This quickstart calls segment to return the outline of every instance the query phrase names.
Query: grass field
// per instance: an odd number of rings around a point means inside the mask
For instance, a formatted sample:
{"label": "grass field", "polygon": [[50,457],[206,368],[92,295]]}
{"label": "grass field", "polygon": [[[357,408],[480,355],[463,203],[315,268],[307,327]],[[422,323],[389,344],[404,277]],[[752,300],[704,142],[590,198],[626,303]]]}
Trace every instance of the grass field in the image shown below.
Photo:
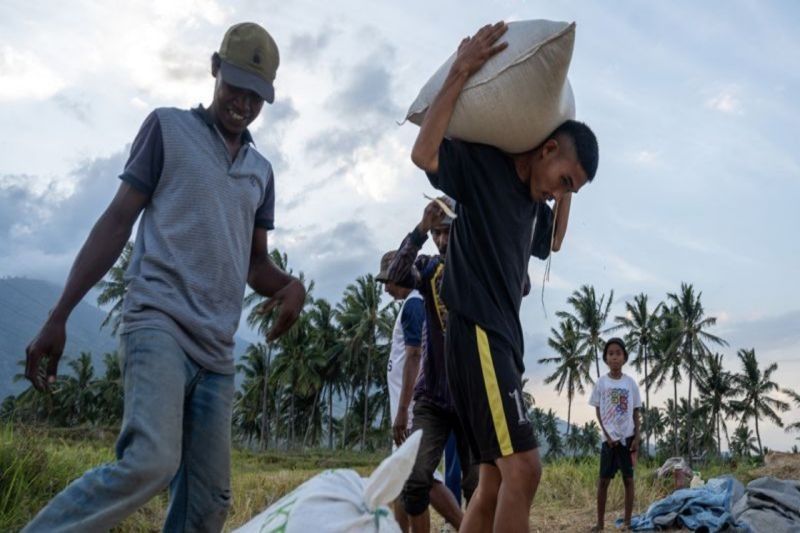
{"label": "grass field", "polygon": [[[17,531],[55,494],[87,469],[113,459],[114,432],[99,430],[47,430],[0,426],[0,532]],[[382,459],[384,455],[322,450],[258,453],[236,450],[233,457],[233,502],[226,528],[231,529],[241,525],[277,499],[320,471],[330,468],[352,468],[366,476]],[[597,458],[575,462],[564,459],[546,464],[542,480],[530,516],[532,531],[586,531],[594,523],[595,487],[598,465]],[[160,531],[167,500],[165,492],[126,520],[117,530],[123,532],[143,532]],[[651,502],[664,496],[672,490],[671,483],[653,478],[651,465],[640,464],[637,468],[637,494],[634,513],[644,511]],[[622,514],[622,483],[617,479],[610,488],[606,526],[611,529],[613,519]],[[701,473],[706,478],[725,472],[722,466],[710,466]],[[752,478],[750,467],[740,467],[735,475],[745,482]],[[433,513],[434,532],[442,524],[441,519]]]}

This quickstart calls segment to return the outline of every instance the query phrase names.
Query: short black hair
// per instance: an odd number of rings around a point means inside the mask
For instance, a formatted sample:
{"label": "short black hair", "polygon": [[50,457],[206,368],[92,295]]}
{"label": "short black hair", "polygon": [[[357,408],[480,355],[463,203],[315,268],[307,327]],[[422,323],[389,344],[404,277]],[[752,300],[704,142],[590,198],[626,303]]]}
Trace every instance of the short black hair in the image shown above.
{"label": "short black hair", "polygon": [[599,149],[597,139],[593,131],[585,123],[573,120],[568,120],[553,131],[549,138],[555,137],[559,134],[566,134],[573,140],[578,160],[584,171],[586,172],[588,181],[592,181],[596,173],[599,160]]}
{"label": "short black hair", "polygon": [[624,361],[627,362],[628,360],[628,353],[623,340],[617,337],[615,337],[608,340],[605,344],[603,351],[603,358],[604,362],[607,362],[607,354],[608,350],[612,344],[616,344],[622,349],[624,356]]}

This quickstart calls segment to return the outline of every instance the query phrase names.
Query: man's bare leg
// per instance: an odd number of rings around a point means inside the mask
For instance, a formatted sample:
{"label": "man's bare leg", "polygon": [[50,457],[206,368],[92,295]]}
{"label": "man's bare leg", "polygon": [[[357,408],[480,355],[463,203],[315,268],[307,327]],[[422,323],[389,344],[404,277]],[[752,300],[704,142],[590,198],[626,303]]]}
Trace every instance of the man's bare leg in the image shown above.
{"label": "man's bare leg", "polygon": [[500,471],[496,466],[489,464],[480,464],[478,484],[468,505],[459,531],[463,533],[481,533],[492,530],[495,519],[495,511],[497,504],[498,493],[501,483]]}
{"label": "man's bare leg", "polygon": [[634,500],[634,478],[629,478],[627,479],[623,479],[625,496],[624,501],[624,525],[629,527],[631,523],[632,512]]}
{"label": "man's bare leg", "polygon": [[463,519],[463,512],[451,491],[442,483],[435,480],[430,492],[430,502],[434,509],[451,525],[457,530],[459,530]]}
{"label": "man's bare leg", "polygon": [[394,515],[395,519],[400,527],[402,533],[409,533],[409,518],[403,506],[403,504],[400,498],[399,498],[394,501],[393,506]]}
{"label": "man's bare leg", "polygon": [[430,533],[430,515],[429,510],[427,507],[424,512],[416,516],[412,515],[408,515],[409,517],[410,528],[412,533]]}
{"label": "man's bare leg", "polygon": [[498,492],[496,513],[494,520],[494,530],[510,533],[521,533],[529,531],[529,518],[530,508],[541,478],[542,468],[538,448],[524,452],[516,453],[497,459],[496,463],[501,475],[501,484]]}
{"label": "man's bare leg", "polygon": [[608,488],[611,481],[610,479],[601,478],[598,480],[597,501],[597,523],[594,529],[595,531],[604,529],[605,517],[605,509],[606,505]]}

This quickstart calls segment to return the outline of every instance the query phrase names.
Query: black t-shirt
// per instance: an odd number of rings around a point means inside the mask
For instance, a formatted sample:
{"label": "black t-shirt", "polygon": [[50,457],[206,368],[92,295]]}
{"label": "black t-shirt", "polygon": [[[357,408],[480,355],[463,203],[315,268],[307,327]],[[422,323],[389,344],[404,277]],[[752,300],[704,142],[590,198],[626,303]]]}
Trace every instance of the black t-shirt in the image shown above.
{"label": "black t-shirt", "polygon": [[448,308],[475,322],[483,328],[501,334],[513,347],[518,366],[522,369],[523,341],[519,312],[532,245],[533,231],[538,204],[531,199],[528,187],[519,178],[511,158],[495,147],[454,140],[444,140],[439,149],[439,173],[427,175],[431,184],[456,200],[457,217],[451,229],[444,278],[442,285],[442,297]]}

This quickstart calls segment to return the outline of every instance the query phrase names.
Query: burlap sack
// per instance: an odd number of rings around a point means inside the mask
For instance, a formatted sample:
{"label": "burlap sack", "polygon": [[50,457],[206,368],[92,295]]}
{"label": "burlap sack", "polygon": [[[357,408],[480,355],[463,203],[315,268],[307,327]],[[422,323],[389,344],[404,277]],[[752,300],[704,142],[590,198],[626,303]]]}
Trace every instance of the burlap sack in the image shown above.
{"label": "burlap sack", "polygon": [[[505,50],[492,58],[468,80],[457,102],[447,133],[448,137],[495,146],[509,153],[520,153],[536,147],[558,126],[566,120],[575,118],[575,101],[567,76],[574,44],[575,24],[542,20],[508,22],[508,30],[501,39],[509,44]],[[425,85],[409,109],[406,118],[417,125],[421,123],[428,108],[443,84],[455,57],[455,52],[436,72]]]}

